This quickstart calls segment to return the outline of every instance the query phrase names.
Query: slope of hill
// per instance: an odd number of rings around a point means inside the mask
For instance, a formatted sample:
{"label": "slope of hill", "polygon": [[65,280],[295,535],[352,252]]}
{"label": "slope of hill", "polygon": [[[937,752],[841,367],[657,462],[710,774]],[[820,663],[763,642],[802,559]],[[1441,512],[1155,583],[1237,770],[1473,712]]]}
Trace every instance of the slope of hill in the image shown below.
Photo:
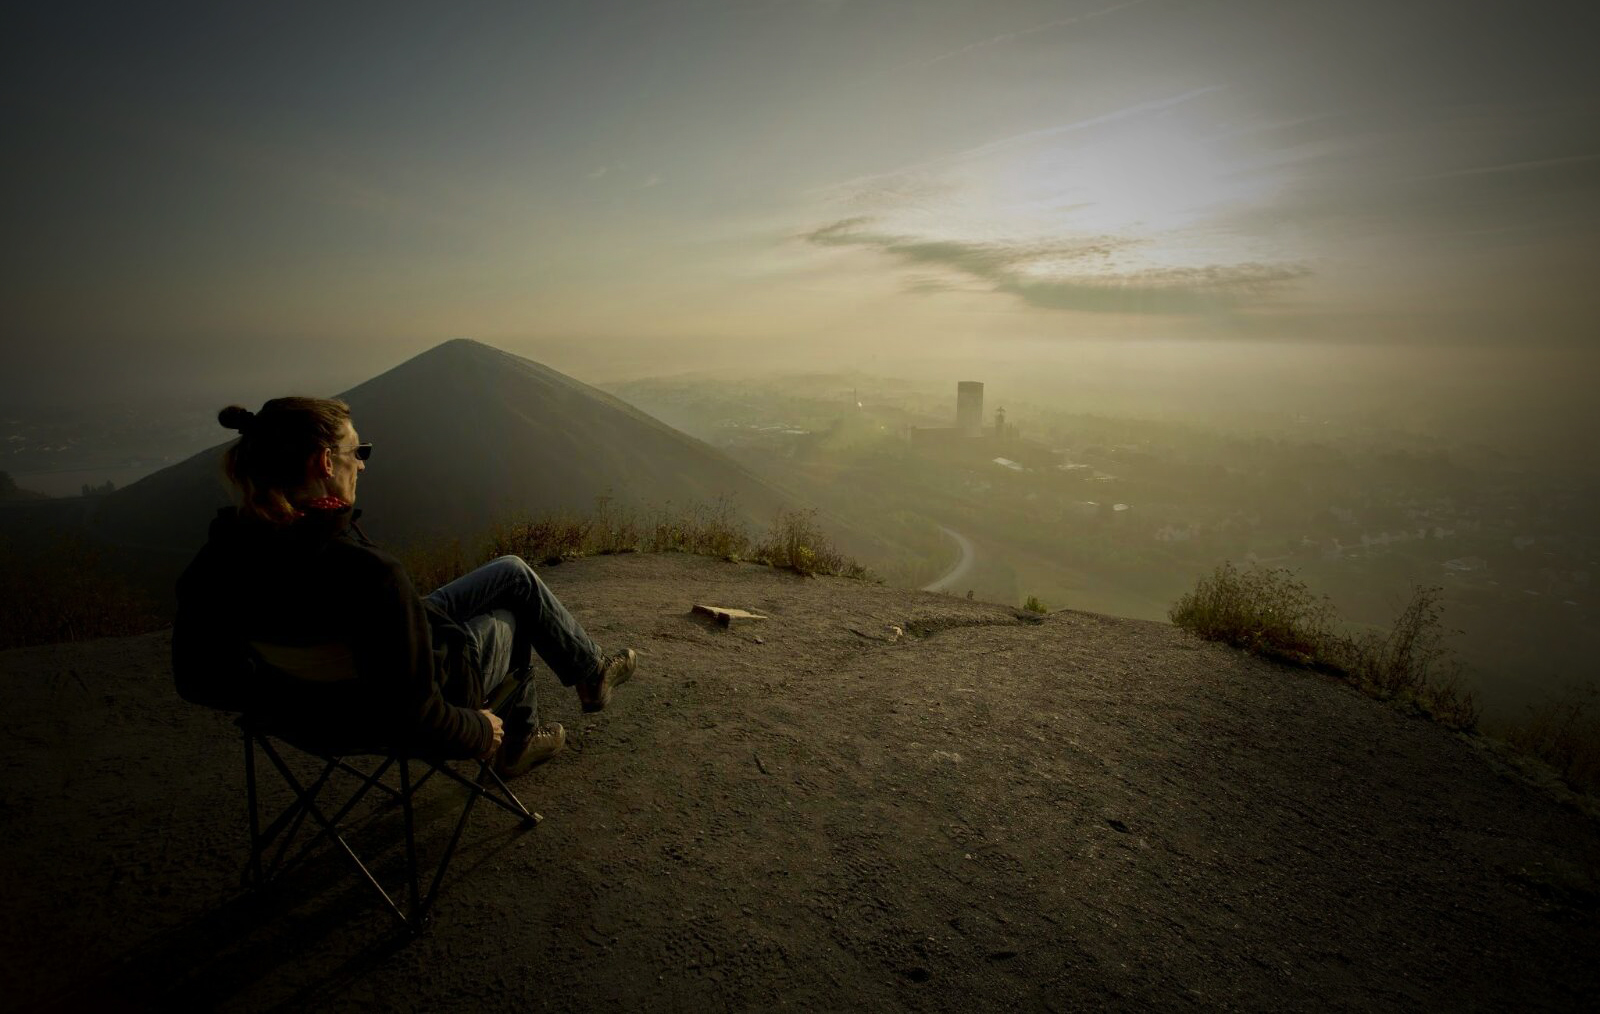
{"label": "slope of hill", "polygon": [[[0,684],[14,727],[0,748],[5,783],[0,858],[9,874],[0,931],[0,977],[23,1008],[559,1010],[942,1009],[1593,1009],[1600,1000],[1600,832],[1595,821],[1497,769],[1467,741],[1320,677],[1191,640],[1165,624],[1060,612],[1035,623],[996,605],[690,557],[588,558],[543,574],[602,644],[642,648],[642,670],[601,715],[580,715],[573,697],[543,673],[545,714],[568,725],[569,750],[515,785],[546,821],[521,835],[499,813],[476,812],[427,936],[400,949],[382,946],[389,925],[333,855],[305,870],[266,906],[244,904],[236,890],[245,855],[240,747],[228,718],[185,705],[172,694],[165,634],[0,653]],[[752,608],[770,619],[725,631],[689,615],[695,601]],[[440,848],[450,832],[442,801],[419,832],[425,848]]]}
{"label": "slope of hill", "polygon": [[[436,347],[338,396],[348,402],[362,438],[374,442],[376,451],[359,487],[365,529],[382,542],[401,543],[434,536],[471,537],[508,513],[591,508],[600,495],[637,507],[731,498],[745,519],[764,527],[790,498],[709,446],[675,430],[607,394],[536,363],[469,340],[454,340]],[[218,464],[224,443],[107,496],[97,515],[96,532],[114,542],[189,555],[202,541],[214,508],[229,502]]]}
{"label": "slope of hill", "polygon": [[19,487],[11,475],[5,471],[0,471],[0,503],[15,501],[35,501],[48,498],[46,494],[30,489]]}

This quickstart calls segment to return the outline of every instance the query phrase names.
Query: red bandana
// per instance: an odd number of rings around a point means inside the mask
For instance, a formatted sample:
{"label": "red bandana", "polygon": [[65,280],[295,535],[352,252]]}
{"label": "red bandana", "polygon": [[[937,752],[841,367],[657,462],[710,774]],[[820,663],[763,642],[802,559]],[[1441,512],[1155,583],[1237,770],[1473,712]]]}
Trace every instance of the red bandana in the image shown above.
{"label": "red bandana", "polygon": [[297,509],[294,514],[296,519],[305,517],[307,510],[320,510],[327,511],[342,510],[352,505],[336,495],[326,495],[307,501],[304,505],[304,509]]}

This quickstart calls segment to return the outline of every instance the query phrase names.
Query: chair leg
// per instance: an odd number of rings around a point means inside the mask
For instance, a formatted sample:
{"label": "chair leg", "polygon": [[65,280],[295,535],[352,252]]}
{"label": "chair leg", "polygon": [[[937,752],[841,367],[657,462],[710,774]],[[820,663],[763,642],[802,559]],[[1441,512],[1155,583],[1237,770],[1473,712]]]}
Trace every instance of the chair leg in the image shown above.
{"label": "chair leg", "polygon": [[427,895],[419,912],[424,918],[432,905],[445,872],[448,867],[463,831],[481,792],[473,792],[469,796],[455,827],[451,837],[438,863]]}
{"label": "chair leg", "polygon": [[[537,825],[543,818],[539,813],[530,811],[512,791],[507,784],[492,768],[488,762],[481,762],[477,781],[470,781],[449,767],[438,768],[450,778],[520,819],[525,826]],[[492,791],[484,783],[486,779],[499,789],[499,794]]]}
{"label": "chair leg", "polygon": [[[258,889],[303,861],[324,840],[331,839],[378,893],[392,914],[414,935],[422,933],[431,922],[431,910],[470,816],[480,795],[519,818],[524,826],[535,825],[543,818],[528,810],[486,761],[480,761],[477,780],[468,779],[445,762],[425,762],[427,770],[414,780],[409,757],[388,756],[368,775],[339,757],[319,756],[325,762],[322,772],[308,784],[302,784],[266,737],[246,733],[245,759],[252,855],[246,876]],[[345,839],[340,824],[373,788],[380,789],[402,804],[405,838],[408,903],[402,908]],[[422,894],[413,802],[418,788],[439,771],[469,790],[469,795],[430,881],[426,895]],[[256,757],[256,740],[296,798],[264,831],[261,826]],[[361,778],[361,785],[330,818],[317,801],[333,772],[339,769]],[[319,830],[285,862],[285,855],[308,814]],[[399,760],[399,791],[382,782],[383,775]],[[269,864],[263,865],[266,849],[277,838],[278,847]]]}
{"label": "chair leg", "polygon": [[410,758],[401,758],[400,763],[401,790],[403,799],[405,832],[410,901],[410,912],[413,917],[420,915],[420,898],[418,876],[418,861],[415,840],[413,791],[410,781]]}
{"label": "chair leg", "polygon": [[254,743],[254,735],[247,731],[244,736],[245,762],[251,853],[246,879],[250,887],[259,889],[263,885],[264,879],[261,862],[262,843],[260,833]]}
{"label": "chair leg", "polygon": [[[393,795],[396,793],[381,782],[382,776],[393,762],[393,758],[387,758],[370,774],[363,773],[340,760],[338,767],[353,772],[362,779],[362,784],[331,818],[330,823],[336,828],[361,801],[371,788],[381,788]],[[327,835],[327,831],[319,831],[317,835],[301,849],[300,853],[295,858],[294,863],[302,861]],[[321,789],[321,781],[310,792],[311,798],[315,798]],[[329,768],[324,771],[325,776],[335,770],[331,761]]]}
{"label": "chair leg", "polygon": [[[304,810],[320,825],[322,832],[306,848],[313,846],[325,837],[333,841],[382,898],[391,913],[404,925],[412,928],[412,921],[378,880],[341,834],[336,821],[328,818],[317,804],[314,797],[309,795],[270,746],[264,743],[264,747],[286,781],[299,798]],[[357,795],[340,810],[338,820],[344,817],[371,785],[364,785]],[[408,836],[408,844],[411,839],[410,830],[410,800],[408,796],[405,801]],[[303,850],[289,865],[297,864],[307,853]],[[393,761],[390,757],[379,769],[378,776]],[[404,783],[404,768],[401,776]]]}
{"label": "chair leg", "polygon": [[[304,801],[317,798],[335,767],[329,762],[311,786],[303,790],[296,789],[298,798],[264,831],[263,844],[270,841],[281,832],[282,836],[272,859],[267,866],[268,875],[275,878],[304,859],[320,837],[307,844],[286,865],[285,858],[289,848],[303,825],[307,811]],[[272,757],[270,745],[263,741],[263,747]]]}
{"label": "chair leg", "polygon": [[[268,868],[269,876],[278,876],[305,860],[329,833],[329,826],[335,829],[373,787],[378,786],[393,794],[394,790],[382,785],[381,778],[395,759],[387,758],[369,775],[352,768],[339,758],[327,758],[321,775],[308,787],[302,787],[270,743],[263,739],[261,746],[298,799],[265,833],[265,839],[270,841],[284,822],[292,817],[292,822]],[[305,817],[311,802],[315,800],[333,772],[340,768],[353,771],[362,778],[363,784],[311,840],[303,845],[294,857],[284,863],[284,856]]]}

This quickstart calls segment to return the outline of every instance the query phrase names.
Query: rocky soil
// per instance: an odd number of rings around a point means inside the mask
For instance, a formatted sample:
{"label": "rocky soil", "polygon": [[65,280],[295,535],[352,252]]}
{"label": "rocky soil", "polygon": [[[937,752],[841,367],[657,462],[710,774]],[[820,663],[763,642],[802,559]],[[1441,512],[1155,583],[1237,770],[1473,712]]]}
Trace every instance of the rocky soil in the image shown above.
{"label": "rocky soil", "polygon": [[[477,809],[425,937],[408,942],[331,852],[259,899],[239,891],[246,854],[242,750],[230,718],[184,704],[171,690],[167,634],[0,652],[0,688],[11,727],[0,748],[3,871],[0,974],[11,1009],[425,1010],[1080,1009],[1410,1010],[1600,1009],[1600,823],[1500,767],[1473,743],[1324,679],[1193,640],[1165,625],[1064,611],[1035,622],[999,605],[670,555],[598,558],[547,569],[543,575],[603,645],[640,648],[642,668],[603,714],[580,715],[574,696],[541,673],[544,714],[569,728],[569,750],[512,785],[546,820],[527,832],[498,810]],[[424,790],[423,848],[444,846],[458,789],[432,782]],[[377,809],[353,840],[395,854],[397,815]],[[725,628],[689,612],[694,602],[746,608],[770,617]]]}

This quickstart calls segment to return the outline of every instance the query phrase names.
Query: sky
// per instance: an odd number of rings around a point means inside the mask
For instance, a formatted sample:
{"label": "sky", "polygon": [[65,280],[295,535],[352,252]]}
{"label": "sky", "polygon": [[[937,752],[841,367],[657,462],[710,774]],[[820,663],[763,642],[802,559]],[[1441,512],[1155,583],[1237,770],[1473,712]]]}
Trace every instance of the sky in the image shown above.
{"label": "sky", "polygon": [[0,398],[57,397],[112,389],[228,391],[326,376],[335,391],[451,337],[470,337],[575,369],[641,375],[716,362],[987,353],[1094,342],[1211,342],[1594,352],[1600,338],[1600,66],[1592,57],[1600,16],[1593,4],[1444,0],[989,0],[692,2],[89,4],[58,0],[11,12],[0,46],[6,157],[0,164]]}

